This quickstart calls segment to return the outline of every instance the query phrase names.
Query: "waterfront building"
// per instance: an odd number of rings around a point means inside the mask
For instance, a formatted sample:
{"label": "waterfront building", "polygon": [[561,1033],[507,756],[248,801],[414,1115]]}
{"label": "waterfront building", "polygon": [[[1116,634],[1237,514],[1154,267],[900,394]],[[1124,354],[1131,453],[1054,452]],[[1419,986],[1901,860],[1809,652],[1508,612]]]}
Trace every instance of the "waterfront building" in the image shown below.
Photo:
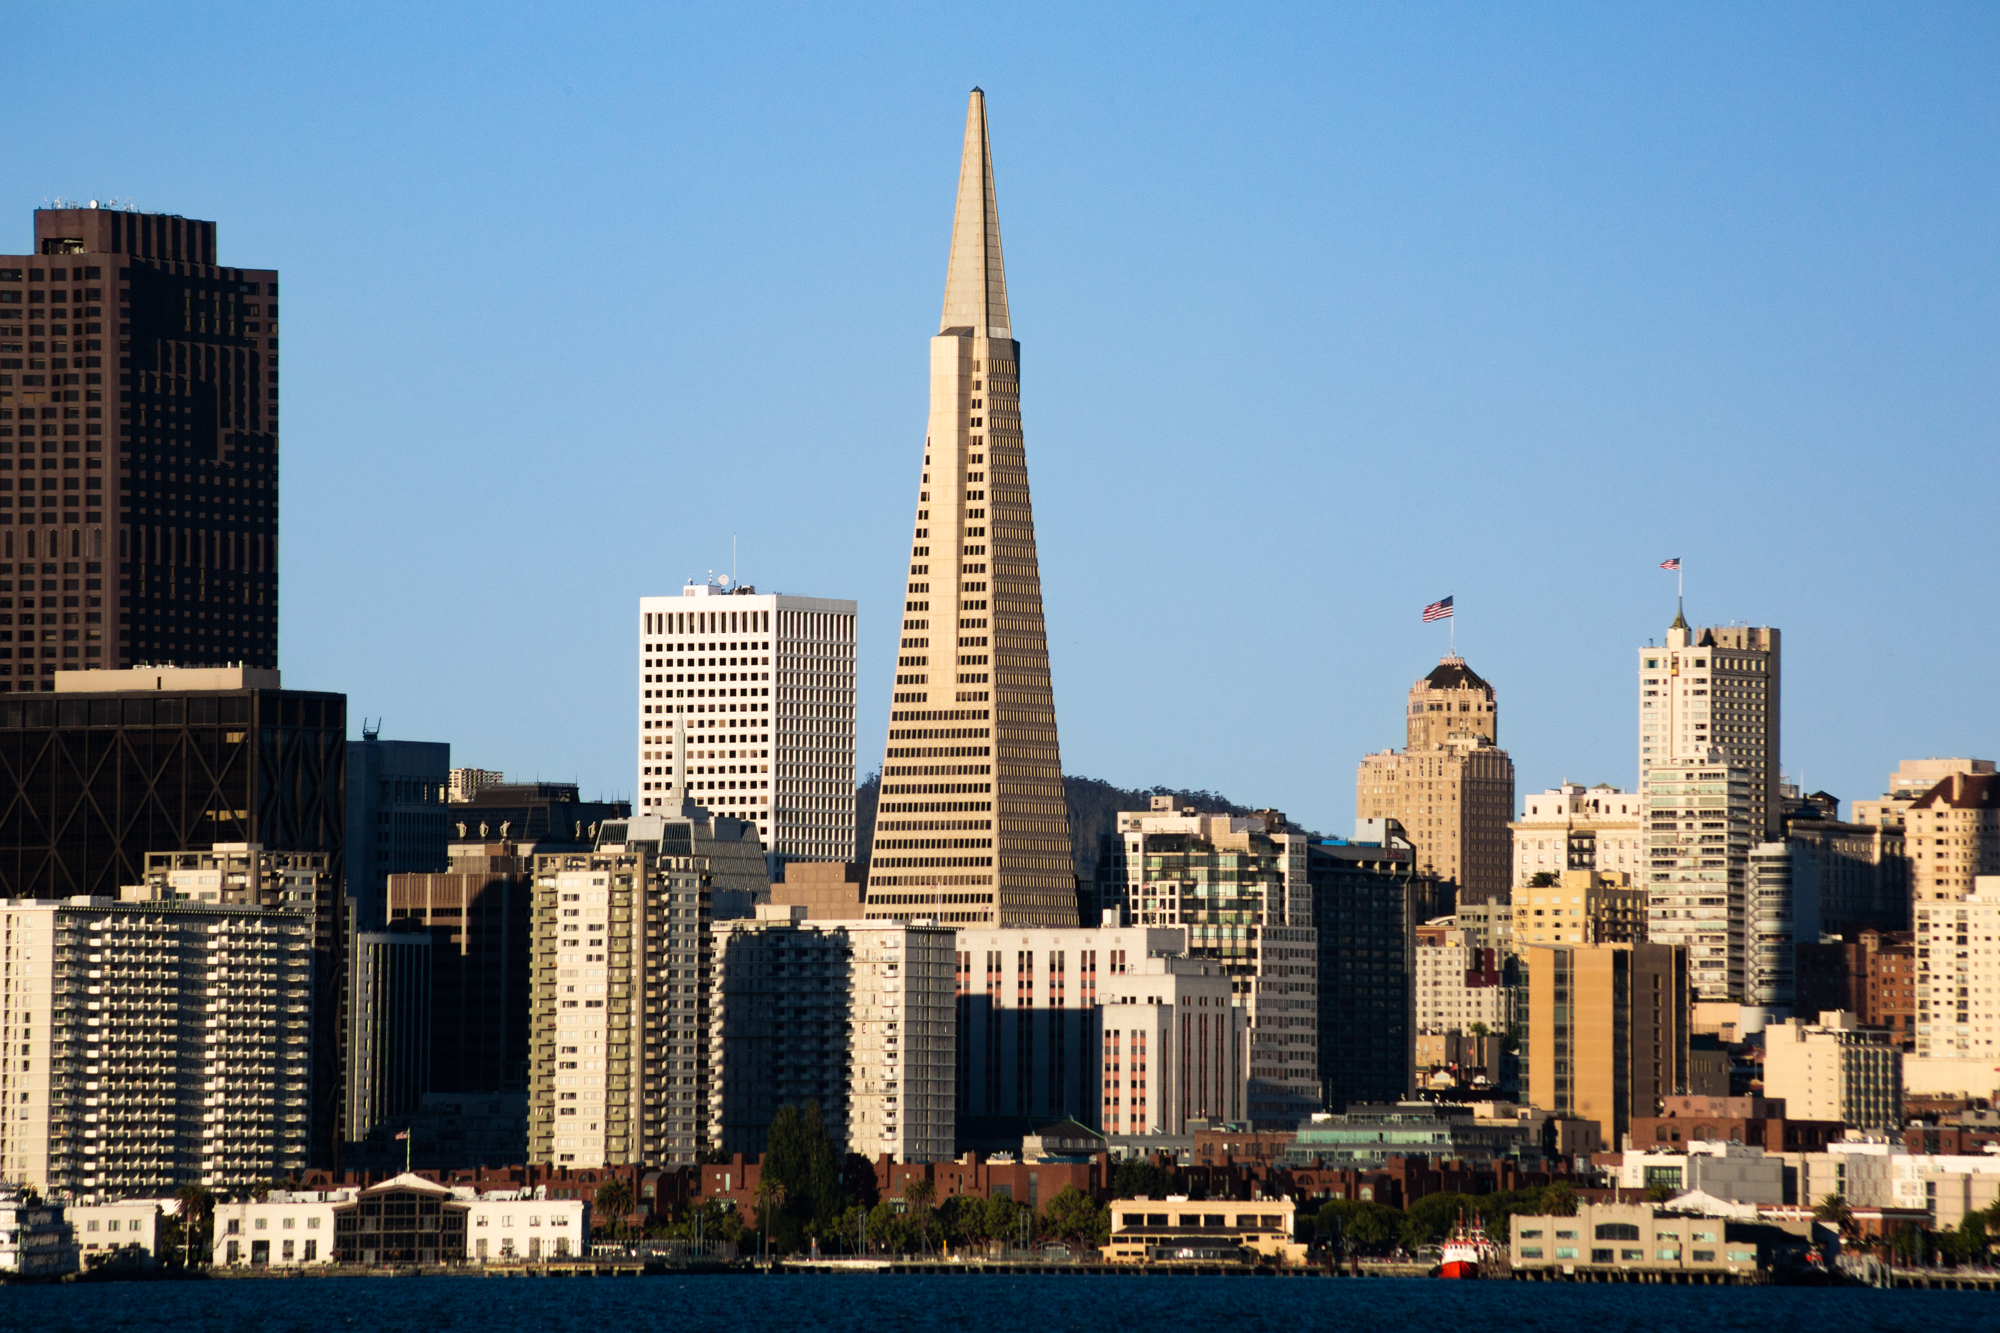
{"label": "waterfront building", "polygon": [[0,1044],[9,1056],[0,1084],[10,1115],[0,1126],[0,1178],[40,1189],[106,1195],[168,1190],[193,1183],[217,1189],[242,1187],[306,1168],[314,1105],[313,922],[296,909],[172,900],[74,898],[62,901],[0,900]]}
{"label": "waterfront building", "polygon": [[975,89],[969,101],[942,319],[930,348],[930,396],[890,717],[869,866],[868,898],[958,926],[1077,926],[1074,865],[1049,667],[1038,559],[1021,416],[1020,345],[1012,336],[983,92]]}
{"label": "waterfront building", "polygon": [[855,741],[856,602],[756,592],[753,586],[729,587],[724,583],[689,583],[678,596],[640,599],[640,648],[638,813],[674,811],[687,799],[754,826],[769,855],[769,873],[777,879],[788,862],[852,861],[856,858]]}

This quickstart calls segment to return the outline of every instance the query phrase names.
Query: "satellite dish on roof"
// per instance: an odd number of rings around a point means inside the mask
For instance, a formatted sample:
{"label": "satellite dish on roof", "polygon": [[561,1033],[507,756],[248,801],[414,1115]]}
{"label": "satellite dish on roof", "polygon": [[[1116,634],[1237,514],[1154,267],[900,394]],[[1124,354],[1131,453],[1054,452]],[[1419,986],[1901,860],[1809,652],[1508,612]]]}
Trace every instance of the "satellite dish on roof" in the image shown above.
{"label": "satellite dish on roof", "polygon": [[100,206],[98,200],[93,199],[89,201],[88,207],[92,209],[96,209]]}
{"label": "satellite dish on roof", "polygon": [[724,574],[716,576],[716,584],[721,587],[726,587],[730,585],[731,579],[729,575]]}

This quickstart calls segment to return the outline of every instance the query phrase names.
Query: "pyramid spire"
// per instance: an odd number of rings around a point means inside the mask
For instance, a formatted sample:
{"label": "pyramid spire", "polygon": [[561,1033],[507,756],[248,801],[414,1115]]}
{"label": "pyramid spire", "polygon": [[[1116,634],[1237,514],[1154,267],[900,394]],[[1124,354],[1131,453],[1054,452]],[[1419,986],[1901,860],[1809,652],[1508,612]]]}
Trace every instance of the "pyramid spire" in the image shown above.
{"label": "pyramid spire", "polygon": [[1681,599],[1677,597],[1677,612],[1675,620],[1670,625],[1669,629],[1689,630],[1690,626],[1685,619]]}
{"label": "pyramid spire", "polygon": [[944,303],[940,329],[969,328],[975,337],[1010,338],[1011,334],[983,91],[973,88],[969,100]]}

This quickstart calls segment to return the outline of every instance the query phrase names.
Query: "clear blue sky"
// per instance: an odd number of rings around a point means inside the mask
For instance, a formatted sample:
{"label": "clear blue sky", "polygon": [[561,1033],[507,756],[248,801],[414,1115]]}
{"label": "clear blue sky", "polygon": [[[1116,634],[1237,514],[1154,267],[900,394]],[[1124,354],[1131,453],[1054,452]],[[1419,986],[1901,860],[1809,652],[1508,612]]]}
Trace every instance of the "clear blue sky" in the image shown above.
{"label": "clear blue sky", "polygon": [[862,604],[862,767],[878,759],[891,685],[899,576],[911,518],[967,89],[988,90],[1065,769],[1123,783],[1204,786],[1344,831],[1360,754],[1400,742],[1402,693],[1445,649],[1421,604],[1454,593],[1461,650],[1496,686],[1522,793],[1562,780],[1634,780],[1634,651],[1672,618],[1671,555],[1686,558],[1691,618],[1775,624],[1785,632],[1784,761],[1845,798],[1878,792],[1899,757],[2000,752],[1993,580],[1977,573],[1995,526],[2000,11],[1990,6],[838,7],[676,13],[663,7],[124,4],[14,7],[6,121],[13,249],[47,196],[132,196],[140,207],[219,220],[224,263],[280,267],[285,285],[282,662],[288,685],[339,690],[392,737],[450,741],[456,761],[628,795],[633,767],[634,600],[727,564],[736,533],[748,582]]}

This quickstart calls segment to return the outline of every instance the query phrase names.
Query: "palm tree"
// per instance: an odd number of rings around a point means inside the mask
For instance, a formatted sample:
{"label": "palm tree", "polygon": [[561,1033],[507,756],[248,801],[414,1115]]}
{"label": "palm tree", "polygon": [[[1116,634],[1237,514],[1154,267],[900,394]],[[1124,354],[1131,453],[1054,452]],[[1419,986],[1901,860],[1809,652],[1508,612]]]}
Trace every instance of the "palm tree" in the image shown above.
{"label": "palm tree", "polygon": [[907,1181],[904,1192],[905,1200],[918,1225],[921,1245],[928,1247],[928,1229],[929,1213],[936,1200],[935,1184],[927,1178],[917,1178]]}
{"label": "palm tree", "polygon": [[769,1259],[770,1241],[770,1222],[772,1212],[782,1208],[788,1192],[783,1183],[772,1173],[760,1171],[756,1193],[759,1203],[759,1210],[764,1232],[763,1247],[765,1258]]}
{"label": "palm tree", "polygon": [[1854,1217],[1842,1193],[1828,1194],[1814,1210],[1814,1216],[1817,1220],[1830,1224],[1843,1236],[1852,1236],[1854,1228]]}
{"label": "palm tree", "polygon": [[630,1186],[623,1178],[614,1177],[601,1183],[596,1192],[594,1200],[596,1210],[601,1217],[609,1219],[613,1238],[622,1236],[626,1228],[627,1218],[635,1203]]}
{"label": "palm tree", "polygon": [[178,1189],[175,1196],[179,1203],[179,1217],[182,1236],[183,1261],[191,1266],[197,1261],[196,1255],[209,1252],[209,1227],[214,1205],[214,1198],[206,1188],[198,1184],[187,1184]]}

